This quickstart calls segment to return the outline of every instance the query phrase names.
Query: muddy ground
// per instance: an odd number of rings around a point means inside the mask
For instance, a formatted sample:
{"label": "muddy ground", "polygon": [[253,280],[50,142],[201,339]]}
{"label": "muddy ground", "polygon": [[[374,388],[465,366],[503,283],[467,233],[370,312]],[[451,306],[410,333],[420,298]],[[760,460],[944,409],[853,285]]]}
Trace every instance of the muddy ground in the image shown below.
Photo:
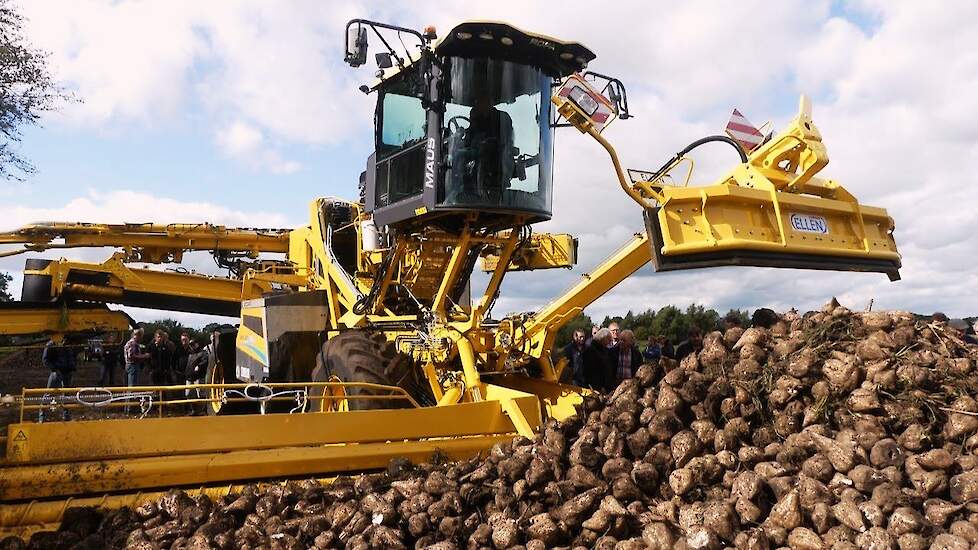
{"label": "muddy ground", "polygon": [[[0,395],[19,395],[23,388],[42,388],[46,386],[49,373],[41,364],[41,347],[35,347],[9,352],[0,352]],[[79,361],[71,385],[82,387],[98,385],[101,363],[93,362]],[[11,405],[0,405],[0,433],[5,432],[7,425],[18,420],[19,416],[19,407]],[[121,366],[116,368],[115,383],[125,385],[125,375]]]}

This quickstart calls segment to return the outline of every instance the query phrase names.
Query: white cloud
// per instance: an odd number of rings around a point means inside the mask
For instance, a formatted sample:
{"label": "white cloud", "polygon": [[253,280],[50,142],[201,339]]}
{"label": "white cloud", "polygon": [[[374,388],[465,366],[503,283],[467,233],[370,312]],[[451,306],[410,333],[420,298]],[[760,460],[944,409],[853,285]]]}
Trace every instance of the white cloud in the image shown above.
{"label": "white cloud", "polygon": [[[969,45],[978,40],[977,5],[960,2],[938,11],[908,3],[885,3],[873,8],[874,23],[868,31],[836,18],[815,17],[798,27],[787,24],[792,17],[783,13],[769,35],[748,34],[763,45],[759,56],[716,55],[731,38],[715,31],[716,20],[709,16],[695,35],[670,45],[674,26],[666,25],[659,58],[684,59],[694,68],[676,65],[661,90],[630,87],[636,120],[618,123],[607,132],[628,167],[656,167],[687,141],[721,130],[726,115],[701,109],[706,104],[741,106],[757,123],[774,114],[779,126],[795,114],[782,107],[796,103],[791,91],[821,94],[814,114],[833,162],[821,174],[844,183],[863,203],[886,207],[897,222],[897,242],[904,257],[903,281],[890,284],[883,275],[743,268],[656,274],[646,267],[588,309],[594,317],[694,301],[716,308],[764,306],[814,308],[835,294],[854,307],[864,307],[872,298],[876,308],[898,308],[926,312],[940,309],[958,317],[978,313],[978,299],[971,290],[978,281],[973,259],[978,251],[978,211],[972,189],[978,167],[978,132],[972,122],[978,115],[978,96],[964,91],[978,88],[978,56]],[[559,137],[554,220],[540,229],[581,233],[581,267],[572,274],[558,273],[541,275],[547,285],[533,285],[528,275],[507,281],[501,303],[517,310],[543,305],[554,290],[568,285],[625,241],[629,230],[641,230],[640,211],[618,191],[609,162],[600,147],[583,137]],[[709,182],[734,161],[725,150],[697,152],[698,182]],[[601,49],[594,68],[603,69],[610,52],[612,63],[620,62],[628,43]],[[714,69],[731,81],[713,82],[698,71]],[[697,53],[685,55],[685,40],[697,43]],[[765,102],[783,105],[778,112],[764,107]],[[788,29],[796,35],[789,40],[777,29]],[[637,67],[639,75],[657,63]]]}
{"label": "white cloud", "polygon": [[809,94],[818,94],[825,91],[829,91],[839,78],[848,74],[851,70],[853,61],[852,53],[865,46],[867,39],[862,30],[853,23],[843,18],[834,17],[825,21],[813,40],[797,53],[796,73],[797,87]]}
{"label": "white cloud", "polygon": [[191,2],[128,2],[108,3],[92,0],[56,3],[26,2],[21,5],[28,20],[29,37],[37,45],[52,52],[52,62],[57,76],[74,87],[85,103],[67,105],[65,112],[67,119],[77,124],[99,124],[111,120],[135,120],[153,125],[160,117],[176,113],[181,106],[190,80],[189,68],[206,45],[192,24],[196,10]]}
{"label": "white cloud", "polygon": [[215,139],[219,147],[225,155],[239,160],[257,169],[265,169],[277,174],[290,174],[301,170],[301,164],[295,161],[285,160],[277,150],[266,147],[264,135],[258,128],[243,122],[239,121],[218,131]]}
{"label": "white cloud", "polygon": [[[111,2],[83,0],[58,2],[29,2],[21,6],[28,19],[28,34],[37,46],[52,52],[51,62],[56,75],[84,101],[70,104],[51,118],[85,131],[124,133],[136,128],[199,125],[202,110],[206,123],[221,127],[241,118],[253,121],[255,128],[272,141],[283,139],[303,145],[338,144],[367,129],[370,100],[357,91],[354,76],[343,65],[338,29],[360,10],[353,4],[343,5],[305,0],[285,6],[253,0],[231,3],[159,0]],[[280,153],[270,151],[260,165],[279,173],[291,173],[299,168],[297,163],[282,159]]]}
{"label": "white cloud", "polygon": [[261,132],[255,128],[243,122],[236,122],[218,133],[217,137],[217,141],[226,154],[233,155],[243,155],[252,152],[260,147],[264,139]]}
{"label": "white cloud", "polygon": [[214,70],[206,72],[195,87],[196,96],[220,116],[245,116],[271,135],[300,143],[317,145],[342,143],[370,127],[372,100],[357,90],[356,76],[342,61],[342,29],[348,19],[363,14],[352,4],[305,1],[288,7],[264,2],[251,2],[247,4],[208,4],[202,24],[206,30]]}
{"label": "white cloud", "polygon": [[[968,291],[978,283],[972,261],[978,251],[978,210],[973,190],[978,166],[978,59],[978,4],[966,1],[946,2],[938,10],[925,3],[865,0],[834,17],[829,1],[652,3],[634,0],[615,3],[613,25],[595,24],[577,4],[555,12],[550,4],[507,1],[486,3],[446,2],[433,12],[419,12],[414,4],[298,3],[294,4],[173,2],[26,4],[33,38],[52,51],[60,74],[87,100],[66,113],[79,128],[98,131],[136,121],[153,128],[203,105],[203,124],[220,153],[271,171],[289,172],[290,147],[345,147],[351,139],[367,139],[374,100],[355,91],[357,82],[369,80],[369,67],[354,73],[340,63],[343,22],[352,16],[368,16],[416,27],[434,22],[443,34],[461,19],[506,19],[524,28],[584,42],[599,54],[592,68],[624,79],[636,119],[617,123],[607,132],[627,166],[653,169],[693,139],[720,132],[732,105],[759,123],[770,117],[783,124],[793,113],[797,92],[816,93],[815,117],[833,161],[822,174],[840,181],[865,203],[887,207],[897,223],[897,240],[905,259],[904,280],[891,285],[880,275],[753,269],[730,269],[664,274],[644,270],[590,308],[597,315],[695,301],[720,308],[771,305],[814,307],[836,294],[856,306],[876,297],[876,306],[927,310],[942,309],[959,316],[978,312],[978,296]],[[527,309],[545,303],[555,288],[568,286],[642,226],[640,210],[621,193],[602,148],[576,132],[565,130],[558,135],[554,220],[537,228],[582,235],[582,267],[572,273],[514,275],[505,283],[497,311]],[[698,182],[709,182],[735,161],[729,150],[712,146],[697,154]],[[77,208],[60,212],[72,220],[76,211],[101,215],[105,202],[82,198]],[[194,220],[214,211],[189,211]],[[869,27],[851,17],[871,19]]]}
{"label": "white cloud", "polygon": [[0,218],[4,230],[10,230],[33,222],[46,221],[121,223],[147,222],[152,223],[180,223],[207,222],[235,227],[290,227],[284,215],[268,212],[251,212],[233,209],[229,206],[197,201],[183,201],[140,191],[124,190],[105,192],[89,189],[85,195],[66,199],[63,205],[47,207],[28,207],[10,203],[0,204]]}

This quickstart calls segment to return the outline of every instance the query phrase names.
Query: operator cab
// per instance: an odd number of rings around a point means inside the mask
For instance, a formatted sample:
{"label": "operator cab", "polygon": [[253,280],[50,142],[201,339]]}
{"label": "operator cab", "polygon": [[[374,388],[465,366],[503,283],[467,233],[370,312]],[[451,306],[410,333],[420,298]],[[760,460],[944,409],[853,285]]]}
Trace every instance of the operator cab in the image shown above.
{"label": "operator cab", "polygon": [[375,116],[375,153],[368,159],[363,200],[376,225],[408,226],[437,219],[447,224],[476,220],[475,226],[500,228],[547,220],[552,212],[553,119],[550,100],[554,84],[564,77],[582,69],[596,56],[583,46],[525,32],[503,23],[481,22],[461,23],[433,47],[427,44],[434,36],[357,19],[349,24],[355,46],[351,52],[348,30],[348,59],[354,67],[365,60],[366,29],[393,29],[420,37],[420,51],[406,59],[379,53],[377,65],[391,68],[373,88],[378,94]]}

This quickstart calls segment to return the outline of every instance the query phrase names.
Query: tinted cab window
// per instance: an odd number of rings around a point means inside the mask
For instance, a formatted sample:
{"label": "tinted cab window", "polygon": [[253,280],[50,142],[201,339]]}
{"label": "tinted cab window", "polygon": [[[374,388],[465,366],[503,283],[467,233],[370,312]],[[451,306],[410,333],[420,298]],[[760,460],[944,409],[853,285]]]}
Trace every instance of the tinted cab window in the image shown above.
{"label": "tinted cab window", "polygon": [[405,78],[398,83],[393,83],[380,95],[378,106],[379,128],[376,147],[377,151],[375,207],[383,207],[420,194],[423,184],[424,143],[426,132],[426,112],[414,89],[416,85],[411,79]]}

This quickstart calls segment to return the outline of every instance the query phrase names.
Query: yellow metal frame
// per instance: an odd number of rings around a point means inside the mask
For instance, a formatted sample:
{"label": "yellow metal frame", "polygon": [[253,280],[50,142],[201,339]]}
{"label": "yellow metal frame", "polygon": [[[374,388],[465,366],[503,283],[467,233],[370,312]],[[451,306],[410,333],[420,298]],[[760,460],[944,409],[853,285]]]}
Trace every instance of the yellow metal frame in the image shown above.
{"label": "yellow metal frame", "polygon": [[[337,232],[355,229],[357,246],[354,265],[344,266],[332,247],[333,225],[326,218],[328,198],[311,202],[308,226],[276,234],[268,246],[278,251],[287,239],[289,268],[248,272],[222,295],[233,301],[279,284],[297,291],[323,291],[329,315],[324,331],[327,338],[349,329],[372,328],[413,358],[427,379],[438,406],[403,409],[193,418],[161,418],[14,424],[8,433],[6,461],[0,466],[0,500],[27,499],[182,485],[197,485],[264,477],[306,476],[383,467],[393,455],[421,461],[438,449],[452,457],[470,456],[517,434],[532,437],[545,418],[567,418],[587,391],[556,382],[565,363],[552,364],[551,355],[557,330],[587,306],[660,254],[679,255],[726,249],[899,260],[892,238],[892,221],[882,209],[864,206],[836,182],[815,177],[828,159],[805,102],[789,129],[759,148],[720,181],[708,187],[671,187],[661,181],[628,181],[615,149],[574,102],[554,97],[558,112],[603,146],[611,158],[621,189],[647,212],[657,212],[659,224],[655,234],[638,234],[555,301],[534,314],[512,315],[491,326],[485,321],[507,271],[568,266],[575,243],[570,235],[541,235],[522,243],[524,219],[515,219],[509,228],[491,234],[477,227],[478,216],[463,217],[457,230],[433,225],[398,231],[389,249],[362,250],[361,223],[371,219],[360,204],[349,203],[352,215]],[[492,271],[484,294],[468,304],[453,298],[469,274],[477,254]],[[792,231],[785,221],[797,212],[825,217],[834,235],[825,239]],[[285,391],[325,384],[322,393],[333,403],[353,399],[343,382],[267,385]],[[205,403],[225,402],[232,384],[201,384]],[[171,289],[166,281],[119,278],[118,288]],[[387,296],[415,300],[419,314],[397,315]],[[213,299],[218,284],[203,283],[190,289],[183,283],[172,292],[204,293]],[[111,272],[129,273],[123,262],[135,251],[108,261]],[[151,392],[184,391],[181,387],[144,389]],[[170,399],[169,404],[190,404],[196,399]],[[235,245],[249,251],[248,236]],[[651,245],[660,236],[664,242],[661,251]],[[663,174],[685,160],[677,157]]]}
{"label": "yellow metal frame", "polygon": [[[56,407],[68,410],[90,410],[97,409],[108,412],[119,409],[139,408],[136,404],[141,400],[147,401],[146,414],[153,410],[161,418],[178,406],[210,402],[239,403],[297,402],[296,409],[302,408],[307,402],[360,399],[397,401],[399,405],[415,408],[421,407],[416,400],[401,387],[358,382],[330,381],[326,382],[229,383],[221,382],[211,382],[199,384],[163,386],[64,388],[25,388],[16,400],[20,408],[20,422],[24,422],[34,413]],[[347,395],[338,391],[355,388],[372,392],[368,395]],[[323,389],[328,390],[321,395]]]}
{"label": "yellow metal frame", "polygon": [[[570,234],[532,234],[529,241],[523,244],[515,251],[506,270],[506,272],[560,268],[571,268],[576,264],[577,240]],[[487,252],[481,256],[481,269],[486,272],[494,272],[498,266],[499,258],[495,253]]]}
{"label": "yellow metal frame", "polygon": [[20,305],[20,307],[0,307],[0,335],[18,335],[49,334],[56,341],[62,341],[65,334],[93,332],[122,332],[127,330],[134,321],[124,312],[110,310],[103,307],[68,307],[59,304],[48,307],[33,305]]}
{"label": "yellow metal frame", "polygon": [[[514,339],[525,352],[543,362],[549,362],[549,358],[557,331],[585,308],[649,262],[651,258],[651,248],[647,234],[636,234],[631,240],[595,268],[591,273],[583,274],[580,281],[555,300],[537,312],[530,321],[523,326],[523,330],[517,333]],[[552,380],[556,380],[556,374]]]}
{"label": "yellow metal frame", "polygon": [[[802,96],[798,114],[785,130],[750,153],[748,162],[739,165],[713,186],[693,188],[664,187],[660,181],[636,182],[633,186],[648,194],[660,192],[658,218],[663,240],[662,254],[668,256],[712,250],[734,249],[874,259],[899,263],[900,258],[892,233],[895,225],[884,209],[861,205],[855,197],[837,182],[814,177],[829,161],[821,136],[812,120],[810,102]],[[825,234],[796,229],[787,218],[797,215],[815,215],[826,222]]]}
{"label": "yellow metal frame", "polygon": [[288,249],[288,229],[255,229],[233,228],[206,223],[194,224],[153,224],[147,223],[121,224],[64,223],[54,222],[29,225],[10,232],[0,233],[0,244],[22,244],[23,248],[0,253],[0,257],[52,249],[80,247],[118,247],[123,249],[125,261],[153,263],[180,262],[184,251],[198,250],[247,252],[251,257],[257,257],[259,253],[268,252],[285,253]]}
{"label": "yellow metal frame", "polygon": [[[101,264],[81,262],[64,259],[53,261],[40,270],[25,270],[24,275],[43,275],[51,277],[50,299],[55,300],[65,297],[78,300],[119,303],[123,300],[126,292],[137,292],[179,298],[196,298],[238,304],[243,300],[258,297],[271,290],[274,277],[268,276],[264,279],[257,273],[249,275],[247,286],[241,280],[222,277],[172,271],[163,271],[130,267],[124,263],[124,255],[118,252]],[[69,282],[72,272],[105,275],[107,284],[100,285]],[[287,282],[298,282],[291,277],[282,277]]]}
{"label": "yellow metal frame", "polygon": [[[264,384],[266,390],[306,389],[317,385],[344,387],[363,386],[392,392],[389,398],[407,401],[415,405],[405,409],[383,409],[337,413],[248,415],[216,417],[165,417],[32,423],[23,421],[9,426],[4,462],[0,462],[0,500],[34,499],[128,489],[203,484],[254,478],[257,470],[265,477],[307,476],[384,467],[393,455],[423,461],[438,451],[455,458],[468,457],[518,433],[531,437],[544,419],[536,395],[487,384],[492,400],[446,407],[420,407],[399,387],[346,383]],[[72,395],[81,389],[24,390],[22,401],[42,395],[49,399]],[[188,389],[209,390],[211,385],[134,388],[136,392],[180,393]],[[173,406],[205,399],[170,399],[167,404]],[[46,405],[22,404],[22,414]],[[222,390],[243,389],[244,384],[221,385]],[[187,433],[208,433],[208,437],[188,438]],[[352,396],[382,400],[384,395]],[[344,445],[355,440],[357,445]]]}
{"label": "yellow metal frame", "polygon": [[[900,261],[892,235],[893,221],[884,209],[859,205],[853,201],[821,198],[801,194],[779,193],[776,201],[772,201],[773,186],[769,180],[760,181],[756,168],[744,167],[732,176],[739,181],[755,181],[752,187],[721,184],[715,186],[669,190],[665,201],[658,213],[664,244],[661,253],[668,255],[727,249],[803,253],[817,255],[864,257]],[[788,213],[815,214],[827,221],[828,233],[823,235],[794,230],[788,223]]]}

